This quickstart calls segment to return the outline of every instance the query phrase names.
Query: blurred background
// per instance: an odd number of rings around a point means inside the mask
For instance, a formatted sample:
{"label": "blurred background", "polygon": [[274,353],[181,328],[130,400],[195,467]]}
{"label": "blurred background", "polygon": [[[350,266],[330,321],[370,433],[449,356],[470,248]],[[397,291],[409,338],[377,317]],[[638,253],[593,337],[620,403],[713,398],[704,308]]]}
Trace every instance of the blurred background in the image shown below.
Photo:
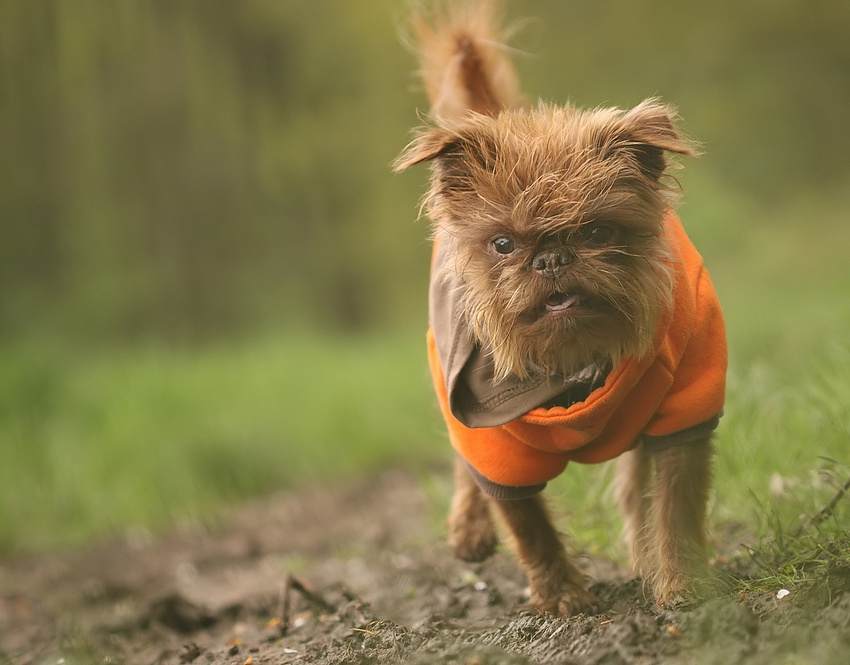
{"label": "blurred background", "polygon": [[[290,0],[101,2],[97,0],[11,0],[0,3],[0,549],[21,550],[77,543],[134,525],[155,528],[185,519],[207,519],[231,500],[367,472],[402,461],[424,473],[449,461],[448,447],[430,395],[424,357],[428,248],[426,223],[416,220],[425,171],[394,175],[389,166],[424,116],[425,101],[403,40],[406,0]],[[846,450],[850,300],[850,121],[850,2],[737,1],[510,1],[507,16],[524,21],[514,40],[527,95],[586,106],[631,106],[654,94],[679,108],[685,132],[702,143],[703,156],[685,162],[682,218],[711,270],[729,319],[732,369],[725,441],[765,451],[735,462],[757,490],[775,473],[784,479],[828,449]],[[777,468],[760,467],[760,454]]]}

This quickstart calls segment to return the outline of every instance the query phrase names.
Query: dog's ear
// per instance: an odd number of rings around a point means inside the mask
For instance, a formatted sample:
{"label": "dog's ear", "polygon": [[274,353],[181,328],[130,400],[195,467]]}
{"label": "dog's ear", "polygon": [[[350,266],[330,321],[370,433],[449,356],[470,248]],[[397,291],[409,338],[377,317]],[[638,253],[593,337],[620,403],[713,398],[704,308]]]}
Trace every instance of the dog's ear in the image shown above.
{"label": "dog's ear", "polygon": [[423,131],[411,142],[394,163],[394,171],[401,171],[411,166],[428,161],[436,160],[438,178],[453,187],[463,186],[458,181],[468,182],[469,173],[482,172],[493,172],[499,159],[498,147],[492,135],[492,129],[485,124],[492,118],[477,115],[466,123],[457,127],[448,128],[442,127]]}
{"label": "dog's ear", "polygon": [[681,135],[675,124],[677,114],[673,109],[653,99],[648,99],[624,115],[621,120],[622,124],[618,139],[619,147],[631,151],[643,173],[652,180],[658,180],[668,166],[665,151],[683,155],[692,156],[697,154],[693,143]]}
{"label": "dog's ear", "polygon": [[461,140],[455,133],[443,128],[437,128],[421,132],[404,150],[394,162],[393,167],[397,173],[410,167],[450,153],[457,152]]}

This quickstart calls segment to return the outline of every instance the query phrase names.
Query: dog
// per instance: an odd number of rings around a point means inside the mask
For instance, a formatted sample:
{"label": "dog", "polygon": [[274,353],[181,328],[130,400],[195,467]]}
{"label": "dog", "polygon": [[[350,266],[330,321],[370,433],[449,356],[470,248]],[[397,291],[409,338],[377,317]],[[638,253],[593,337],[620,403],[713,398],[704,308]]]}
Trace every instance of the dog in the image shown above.
{"label": "dog", "polygon": [[674,606],[696,593],[707,574],[706,512],[712,472],[713,436],[725,401],[726,339],[722,313],[708,273],[674,211],[680,188],[671,177],[672,155],[695,155],[695,146],[678,131],[676,112],[653,97],[628,110],[527,103],[520,90],[504,31],[491,1],[459,2],[413,18],[421,69],[430,104],[430,125],[420,129],[393,166],[399,171],[428,161],[431,183],[421,205],[432,223],[434,244],[429,299],[428,357],[437,397],[456,454],[455,485],[449,520],[449,542],[460,559],[479,562],[492,554],[498,543],[491,507],[505,522],[530,585],[530,606],[565,617],[595,606],[583,573],[571,563],[539,493],[571,461],[595,463],[616,459],[615,490],[634,573],[648,582],[658,608]]}

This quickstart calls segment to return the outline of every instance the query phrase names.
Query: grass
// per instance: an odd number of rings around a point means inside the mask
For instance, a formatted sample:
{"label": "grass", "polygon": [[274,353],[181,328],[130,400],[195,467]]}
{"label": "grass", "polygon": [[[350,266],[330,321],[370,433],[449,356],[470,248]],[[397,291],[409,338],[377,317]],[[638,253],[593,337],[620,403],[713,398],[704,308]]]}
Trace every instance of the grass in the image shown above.
{"label": "grass", "polygon": [[178,520],[209,518],[230,501],[303,484],[336,479],[405,460],[425,463],[445,454],[432,416],[420,334],[381,339],[334,339],[296,336],[236,346],[214,346],[188,352],[149,347],[72,354],[60,347],[42,344],[19,345],[0,351],[0,526],[0,548],[29,549],[77,543],[134,525],[157,528]]}
{"label": "grass", "polygon": [[791,589],[811,595],[822,596],[837,596],[850,590],[850,533],[840,523],[846,523],[846,519],[836,519],[826,525],[805,530],[788,530],[786,525],[779,521],[773,523],[769,535],[748,551],[753,560],[752,573],[739,579],[739,586],[745,593],[775,593],[782,589]]}

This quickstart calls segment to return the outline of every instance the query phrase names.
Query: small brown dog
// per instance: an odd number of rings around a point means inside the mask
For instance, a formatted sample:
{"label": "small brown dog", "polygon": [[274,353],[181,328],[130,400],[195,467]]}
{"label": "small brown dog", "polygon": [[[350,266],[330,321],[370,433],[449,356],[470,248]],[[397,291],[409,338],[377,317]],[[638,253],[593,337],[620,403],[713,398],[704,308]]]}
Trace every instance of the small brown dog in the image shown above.
{"label": "small brown dog", "polygon": [[398,170],[426,161],[432,162],[431,187],[423,203],[433,224],[435,245],[430,292],[429,360],[437,394],[457,456],[455,493],[449,522],[451,543],[460,558],[479,561],[492,553],[497,541],[490,510],[492,504],[506,522],[529,580],[532,606],[566,616],[594,603],[581,573],[571,564],[538,494],[571,461],[593,463],[618,458],[616,487],[635,573],[647,577],[660,607],[677,603],[706,572],[706,507],[711,475],[711,436],[723,407],[727,350],[722,316],[708,275],[673,211],[676,190],[667,184],[668,153],[693,154],[692,147],[677,131],[672,110],[651,99],[628,111],[608,108],[588,111],[542,104],[533,109],[523,101],[489,2],[482,0],[435,12],[432,22],[416,19],[420,58],[435,126],[421,130],[395,164]]}

